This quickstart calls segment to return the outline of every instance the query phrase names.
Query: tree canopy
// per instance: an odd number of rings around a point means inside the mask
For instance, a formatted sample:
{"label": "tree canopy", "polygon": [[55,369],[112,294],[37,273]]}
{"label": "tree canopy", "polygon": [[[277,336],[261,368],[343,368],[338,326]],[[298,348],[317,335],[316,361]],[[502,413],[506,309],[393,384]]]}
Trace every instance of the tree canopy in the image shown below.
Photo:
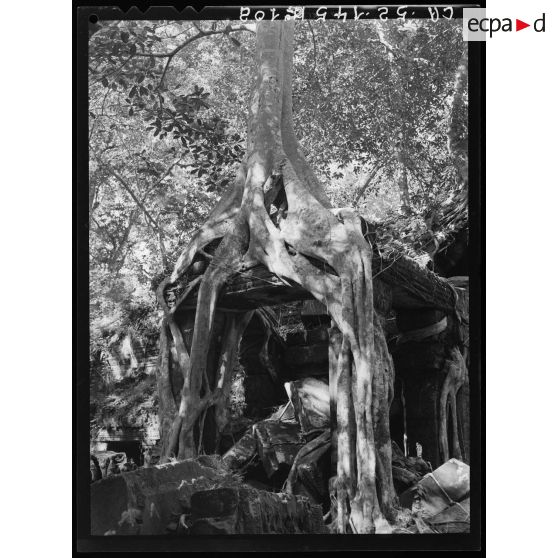
{"label": "tree canopy", "polygon": [[[91,27],[89,66],[90,168],[90,266],[92,357],[97,359],[114,335],[131,327],[146,334],[156,331],[157,314],[154,288],[170,271],[179,253],[234,179],[235,166],[244,157],[255,37],[253,27],[235,22],[117,21]],[[443,238],[452,232],[452,222],[436,224],[435,214],[450,208],[466,187],[458,163],[466,161],[467,93],[462,70],[466,57],[456,21],[397,20],[371,21],[307,21],[296,23],[293,74],[293,116],[295,133],[334,206],[355,208],[368,221],[379,223],[376,233],[387,249],[394,245],[421,257],[433,237]]]}

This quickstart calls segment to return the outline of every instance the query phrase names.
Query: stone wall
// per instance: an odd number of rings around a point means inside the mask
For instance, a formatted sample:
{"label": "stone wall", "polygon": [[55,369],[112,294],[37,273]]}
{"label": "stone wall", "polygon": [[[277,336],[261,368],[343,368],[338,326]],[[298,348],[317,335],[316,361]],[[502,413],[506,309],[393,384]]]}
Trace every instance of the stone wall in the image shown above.
{"label": "stone wall", "polygon": [[298,496],[260,491],[253,488],[222,488],[213,490],[201,491],[194,494],[191,499],[192,511],[192,522],[191,533],[199,535],[216,534],[289,534],[310,533],[314,534],[326,532],[323,522],[321,507],[311,504],[309,500]]}
{"label": "stone wall", "polygon": [[324,531],[321,508],[310,503],[308,499],[298,496],[289,496],[260,491],[241,484],[239,479],[220,466],[214,467],[210,457],[202,457],[197,460],[190,460],[145,468],[100,480],[91,484],[91,535],[138,535],[191,534],[315,533]]}

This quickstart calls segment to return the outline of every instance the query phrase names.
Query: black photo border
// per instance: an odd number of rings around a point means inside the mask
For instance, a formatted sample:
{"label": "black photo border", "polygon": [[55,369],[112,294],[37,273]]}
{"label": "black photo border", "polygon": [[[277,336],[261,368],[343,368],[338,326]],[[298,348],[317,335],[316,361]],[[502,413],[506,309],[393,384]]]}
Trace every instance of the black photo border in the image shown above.
{"label": "black photo border", "polygon": [[[458,551],[460,555],[485,555],[485,415],[485,262],[485,107],[486,99],[485,76],[486,42],[469,42],[469,246],[470,316],[471,486],[471,532],[467,534],[421,535],[244,535],[170,537],[166,536],[122,536],[102,537],[90,535],[89,484],[89,262],[88,167],[88,26],[90,17],[95,16],[102,20],[118,19],[127,20],[172,20],[237,19],[242,5],[267,10],[273,6],[279,9],[304,4],[286,3],[265,6],[258,2],[242,2],[235,6],[213,7],[181,1],[171,8],[168,2],[122,2],[109,6],[102,2],[73,0],[73,305],[73,518],[73,552],[80,555],[95,555],[106,552],[142,553],[181,552],[319,552],[362,551],[385,552],[392,557],[402,551]],[[454,17],[460,17],[463,7],[486,7],[484,1],[457,4],[438,2],[414,2],[406,8],[414,13],[413,17],[428,17],[427,7],[454,6]],[[306,10],[320,6],[345,8],[351,20],[351,8],[390,7],[390,17],[395,17],[395,7],[406,4],[387,2],[371,5],[361,5],[338,2],[306,5]]]}

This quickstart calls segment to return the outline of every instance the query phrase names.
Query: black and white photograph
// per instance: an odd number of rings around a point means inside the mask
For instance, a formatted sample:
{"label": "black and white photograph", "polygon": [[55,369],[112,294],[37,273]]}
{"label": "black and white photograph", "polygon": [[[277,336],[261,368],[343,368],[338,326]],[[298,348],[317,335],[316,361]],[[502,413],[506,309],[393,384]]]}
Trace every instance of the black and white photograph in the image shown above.
{"label": "black and white photograph", "polygon": [[390,7],[387,17],[378,7],[261,8],[239,7],[194,18],[140,18],[89,7],[79,15],[87,24],[87,92],[87,119],[86,180],[79,202],[83,221],[88,349],[81,348],[80,436],[88,436],[89,468],[76,471],[89,493],[78,495],[78,515],[85,505],[86,530],[110,549],[110,542],[144,535],[186,543],[203,534],[227,544],[225,535],[321,535],[367,535],[390,535],[410,549],[422,539],[439,548],[451,539],[455,548],[471,548],[471,533],[479,533],[483,500],[481,491],[482,284],[481,123],[471,107],[484,95],[471,70],[478,44],[464,42],[461,16],[448,8]]}

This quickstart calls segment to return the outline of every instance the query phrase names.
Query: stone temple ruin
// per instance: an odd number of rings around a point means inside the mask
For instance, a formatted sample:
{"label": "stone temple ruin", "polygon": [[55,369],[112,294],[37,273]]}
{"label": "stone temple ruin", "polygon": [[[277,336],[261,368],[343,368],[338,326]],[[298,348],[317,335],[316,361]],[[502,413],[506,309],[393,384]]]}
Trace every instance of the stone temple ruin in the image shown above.
{"label": "stone temple ruin", "polygon": [[[335,474],[336,453],[335,414],[330,412],[329,375],[330,346],[336,334],[326,308],[295,285],[288,285],[263,268],[255,268],[234,277],[224,288],[219,297],[215,328],[228,312],[256,310],[241,339],[237,367],[243,395],[240,409],[232,413],[228,428],[215,447],[214,437],[198,441],[203,454],[196,460],[155,466],[160,445],[155,408],[146,421],[134,427],[118,425],[97,430],[92,441],[92,454],[124,453],[143,468],[92,483],[92,534],[164,534],[325,532],[330,507],[329,482]],[[378,319],[377,334],[389,350],[385,360],[395,371],[394,395],[389,417],[393,451],[392,468],[394,483],[402,508],[415,509],[417,484],[432,499],[422,501],[428,521],[409,521],[401,532],[461,532],[468,529],[468,465],[470,458],[469,382],[469,306],[467,229],[465,225],[444,245],[440,246],[433,260],[436,273],[401,254],[373,258],[374,304]],[[201,256],[181,283],[164,294],[187,344],[191,339],[198,290],[187,288],[206,268]],[[170,372],[175,398],[180,392],[182,376],[177,362],[171,360]],[[442,482],[443,497],[435,493]],[[270,516],[262,520],[262,508]]]}

